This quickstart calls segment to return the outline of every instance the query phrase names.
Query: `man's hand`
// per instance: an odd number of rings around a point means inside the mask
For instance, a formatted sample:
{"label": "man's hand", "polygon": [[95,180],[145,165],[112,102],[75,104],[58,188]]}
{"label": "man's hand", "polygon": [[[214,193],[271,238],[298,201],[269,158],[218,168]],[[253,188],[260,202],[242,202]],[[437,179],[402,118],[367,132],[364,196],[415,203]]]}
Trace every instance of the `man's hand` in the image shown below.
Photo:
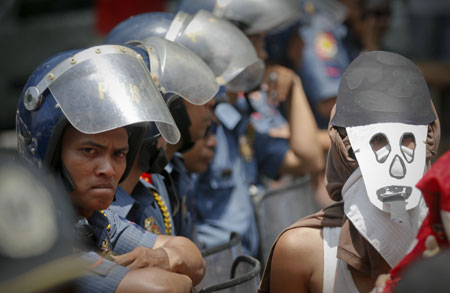
{"label": "man's hand", "polygon": [[262,86],[260,87],[264,90],[267,90],[269,99],[276,107],[279,103],[287,100],[292,90],[294,79],[296,75],[293,71],[285,67],[278,65],[269,65],[266,70]]}
{"label": "man's hand", "polygon": [[388,274],[382,274],[378,276],[376,281],[375,283],[375,287],[369,292],[372,293],[382,293],[385,287],[387,281],[390,280],[390,275]]}
{"label": "man's hand", "polygon": [[113,256],[114,260],[116,263],[129,268],[132,270],[136,269],[149,267],[153,267],[165,270],[170,271],[170,264],[168,255],[165,249],[163,248],[152,249],[144,247],[138,247],[131,252],[121,255],[117,256]]}

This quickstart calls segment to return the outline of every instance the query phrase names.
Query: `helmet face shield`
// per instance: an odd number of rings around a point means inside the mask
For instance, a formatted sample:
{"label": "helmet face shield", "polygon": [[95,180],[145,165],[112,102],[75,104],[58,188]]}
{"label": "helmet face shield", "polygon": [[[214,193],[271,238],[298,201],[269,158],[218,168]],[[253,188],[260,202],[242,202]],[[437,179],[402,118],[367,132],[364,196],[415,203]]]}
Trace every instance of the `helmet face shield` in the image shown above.
{"label": "helmet face shield", "polygon": [[190,50],[174,42],[157,37],[151,37],[139,42],[144,45],[149,55],[152,77],[162,93],[173,93],[178,95],[195,105],[203,105],[215,96],[219,89],[214,73],[203,60]]}
{"label": "helmet face shield", "polygon": [[298,20],[301,15],[301,8],[298,0],[214,0],[210,1],[200,0],[183,0],[180,9],[190,13],[194,13],[200,9],[204,9],[210,11],[217,16],[232,21],[236,21],[245,25],[244,30],[246,34],[253,34],[270,31],[286,27]]}
{"label": "helmet face shield", "polygon": [[250,66],[256,63],[259,59],[255,50],[252,44],[246,36],[235,26],[229,22],[219,18],[206,11],[202,10],[191,16],[181,11],[176,15],[172,24],[167,33],[166,38],[181,44],[194,52],[206,62],[215,74],[219,85],[224,85],[233,79]]}
{"label": "helmet face shield", "polygon": [[225,1],[217,0],[213,14],[227,19],[241,22],[249,26],[245,30],[245,34],[253,34],[281,29],[288,26],[296,21],[300,18],[300,8],[298,0],[279,0],[275,1],[271,0],[231,0]]}
{"label": "helmet face shield", "polygon": [[260,85],[262,81],[264,76],[265,66],[264,62],[259,58],[255,63],[249,66],[236,77],[225,85],[225,89],[235,92],[241,91],[248,92],[253,90]]}
{"label": "helmet face shield", "polygon": [[168,142],[174,143],[179,140],[180,134],[171,115],[158,90],[152,81],[148,70],[139,54],[129,48],[118,46],[106,45],[87,49],[62,62],[46,75],[36,86],[41,94],[48,87],[68,121],[78,130],[84,133],[93,134],[133,124],[145,122],[154,121],[162,135]]}

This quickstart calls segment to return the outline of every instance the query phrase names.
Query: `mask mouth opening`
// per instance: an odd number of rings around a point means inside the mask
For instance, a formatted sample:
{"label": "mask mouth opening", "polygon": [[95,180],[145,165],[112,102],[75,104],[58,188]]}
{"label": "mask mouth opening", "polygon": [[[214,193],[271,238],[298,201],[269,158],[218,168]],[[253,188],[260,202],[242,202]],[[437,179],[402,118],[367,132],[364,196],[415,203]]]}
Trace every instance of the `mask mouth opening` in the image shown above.
{"label": "mask mouth opening", "polygon": [[412,187],[408,186],[392,185],[393,186],[388,186],[380,188],[376,192],[378,199],[382,202],[405,201],[409,198],[412,192]]}

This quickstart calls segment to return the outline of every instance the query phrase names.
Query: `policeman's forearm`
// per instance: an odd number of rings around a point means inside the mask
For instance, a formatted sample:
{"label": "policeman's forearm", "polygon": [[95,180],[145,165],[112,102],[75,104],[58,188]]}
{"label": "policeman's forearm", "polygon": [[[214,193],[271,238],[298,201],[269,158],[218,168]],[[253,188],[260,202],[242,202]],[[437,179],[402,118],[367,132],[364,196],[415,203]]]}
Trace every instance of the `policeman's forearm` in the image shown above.
{"label": "policeman's forearm", "polygon": [[167,241],[163,247],[166,251],[169,257],[170,266],[170,270],[174,272],[187,275],[192,281],[194,285],[197,285],[202,279],[205,273],[205,263],[202,256],[200,251],[194,243],[188,239],[184,237],[176,236],[178,237],[173,237],[168,241]]}
{"label": "policeman's forearm", "polygon": [[143,268],[129,271],[123,278],[115,291],[116,293],[131,292],[137,293],[144,292],[183,292],[191,292],[192,288],[192,281],[188,276],[163,270],[156,268]]}
{"label": "policeman's forearm", "polygon": [[318,160],[316,162],[310,161],[312,162],[306,162],[304,161],[294,154],[291,149],[287,151],[279,170],[279,174],[290,174],[298,176],[303,176],[307,174],[313,174],[319,172],[316,170],[322,170],[322,164],[321,166],[322,161]]}

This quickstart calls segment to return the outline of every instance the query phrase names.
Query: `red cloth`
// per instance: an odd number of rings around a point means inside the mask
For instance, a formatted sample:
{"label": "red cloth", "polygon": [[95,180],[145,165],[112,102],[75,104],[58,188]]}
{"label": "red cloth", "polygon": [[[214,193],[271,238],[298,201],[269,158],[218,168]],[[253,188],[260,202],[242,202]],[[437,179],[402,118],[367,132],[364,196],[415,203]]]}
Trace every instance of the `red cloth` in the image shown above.
{"label": "red cloth", "polygon": [[96,0],[96,11],[97,15],[96,20],[96,30],[102,34],[106,34],[119,23],[128,18],[134,15],[154,11],[166,11],[166,0],[125,0]]}
{"label": "red cloth", "polygon": [[439,247],[449,247],[450,243],[444,231],[440,213],[441,210],[450,211],[450,150],[441,156],[419,182],[416,186],[421,190],[426,203],[429,209],[427,216],[419,230],[417,237],[417,243],[413,250],[403,258],[401,262],[390,271],[391,280],[387,282],[384,292],[393,292],[395,285],[400,279],[405,268],[409,266],[417,259],[421,257],[426,249],[425,242],[429,235],[433,235],[437,241]]}
{"label": "red cloth", "polygon": [[140,178],[144,179],[146,181],[151,184],[152,184],[152,175],[148,173],[145,173],[145,172],[141,174]]}

